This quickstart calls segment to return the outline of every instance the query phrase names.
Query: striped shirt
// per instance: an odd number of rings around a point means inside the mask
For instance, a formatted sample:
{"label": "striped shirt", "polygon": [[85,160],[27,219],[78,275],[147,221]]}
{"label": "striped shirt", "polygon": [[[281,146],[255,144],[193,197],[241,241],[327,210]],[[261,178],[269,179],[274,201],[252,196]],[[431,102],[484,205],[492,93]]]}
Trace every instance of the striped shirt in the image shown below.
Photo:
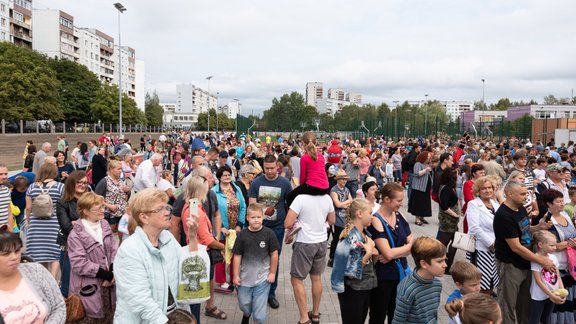
{"label": "striped shirt", "polygon": [[11,200],[11,196],[10,191],[6,186],[0,185],[0,224],[7,224],[8,222],[9,204]]}
{"label": "striped shirt", "polygon": [[396,306],[393,320],[393,324],[410,323],[437,323],[437,315],[440,302],[440,297],[442,289],[442,284],[440,280],[436,278],[428,280],[418,276],[416,268],[412,273],[399,283],[397,290]]}

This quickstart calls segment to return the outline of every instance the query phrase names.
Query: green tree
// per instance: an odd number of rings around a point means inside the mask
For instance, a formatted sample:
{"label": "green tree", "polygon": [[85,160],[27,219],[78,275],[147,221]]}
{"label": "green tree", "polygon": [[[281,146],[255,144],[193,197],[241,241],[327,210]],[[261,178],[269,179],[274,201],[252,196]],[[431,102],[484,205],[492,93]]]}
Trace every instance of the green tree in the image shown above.
{"label": "green tree", "polygon": [[285,94],[279,99],[275,98],[273,99],[271,108],[265,111],[262,119],[267,126],[269,130],[292,130],[301,129],[301,123],[305,124],[307,128],[315,128],[314,119],[318,117],[318,113],[314,107],[306,106],[303,95],[297,92],[293,92],[289,94]]}
{"label": "green tree", "polygon": [[155,90],[152,95],[146,92],[145,101],[145,114],[148,127],[149,126],[155,126],[160,127],[163,123],[163,118],[164,110],[160,104],[158,95]]}
{"label": "green tree", "polygon": [[[100,121],[104,123],[108,123],[117,124],[119,121],[119,112],[118,89],[117,85],[103,84],[97,92],[95,100],[90,106],[95,117]],[[137,108],[136,102],[124,93],[123,92],[122,101],[123,110],[122,112],[124,125],[146,124],[146,118],[143,112]]]}
{"label": "green tree", "polygon": [[34,119],[39,120],[49,119],[54,120],[61,120],[64,116],[60,103],[58,91],[60,84],[56,76],[56,72],[49,67],[46,57],[34,51],[5,42],[0,42],[0,117],[9,120],[30,120]]}
{"label": "green tree", "polygon": [[491,105],[490,109],[492,110],[503,111],[507,110],[510,107],[511,103],[509,99],[507,98],[500,98],[496,104]]}
{"label": "green tree", "polygon": [[544,104],[547,105],[556,105],[560,104],[560,102],[554,95],[550,94],[544,97]]}
{"label": "green tree", "polygon": [[56,78],[60,81],[59,92],[59,99],[64,115],[64,119],[68,122],[92,122],[96,121],[89,105],[94,101],[97,92],[100,88],[101,84],[97,76],[84,66],[80,64],[64,59],[48,59],[49,66],[56,72]]}

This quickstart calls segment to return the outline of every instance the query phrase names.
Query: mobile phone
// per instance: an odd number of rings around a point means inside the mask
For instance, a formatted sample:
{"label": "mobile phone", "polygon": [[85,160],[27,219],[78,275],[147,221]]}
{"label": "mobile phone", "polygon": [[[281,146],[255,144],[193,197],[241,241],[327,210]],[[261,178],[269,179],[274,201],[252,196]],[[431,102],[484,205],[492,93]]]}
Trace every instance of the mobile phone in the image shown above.
{"label": "mobile phone", "polygon": [[545,216],[545,222],[549,222],[551,220],[552,214],[551,212],[547,212]]}
{"label": "mobile phone", "polygon": [[193,198],[189,200],[190,211],[190,215],[197,215],[193,217],[199,217],[198,211],[199,205],[199,201],[197,198]]}

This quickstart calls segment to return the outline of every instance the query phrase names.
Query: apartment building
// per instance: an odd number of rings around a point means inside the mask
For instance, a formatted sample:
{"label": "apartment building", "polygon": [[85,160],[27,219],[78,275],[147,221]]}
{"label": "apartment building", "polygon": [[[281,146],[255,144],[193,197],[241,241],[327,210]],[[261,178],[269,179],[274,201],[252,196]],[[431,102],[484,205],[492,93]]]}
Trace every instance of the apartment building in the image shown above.
{"label": "apartment building", "polygon": [[10,3],[6,0],[0,0],[0,42],[11,42],[10,31]]}
{"label": "apartment building", "polygon": [[98,76],[100,76],[100,37],[86,28],[80,28],[74,27],[74,34],[78,37],[78,41],[80,48],[80,58],[79,63],[85,66],[92,72]]}
{"label": "apartment building", "polygon": [[32,0],[14,0],[9,10],[10,23],[9,27],[11,39],[14,44],[32,49],[32,41],[33,37],[32,30]]}
{"label": "apartment building", "polygon": [[196,124],[199,113],[206,113],[210,109],[217,110],[217,97],[191,84],[178,84],[176,87],[177,96],[176,109],[174,116],[174,122],[181,122],[182,126],[187,127],[192,127]]}
{"label": "apartment building", "polygon": [[47,9],[45,10],[33,10],[34,21],[33,38],[33,49],[43,53],[50,57],[54,58],[65,59],[76,62],[80,62],[80,47],[79,40],[74,31],[74,17],[68,13],[58,10]]}
{"label": "apartment building", "polygon": [[442,101],[440,102],[444,107],[446,109],[446,113],[449,115],[451,120],[455,121],[456,119],[460,117],[463,112],[473,111],[474,109],[474,103],[471,101],[458,101],[454,100],[452,101]]}
{"label": "apartment building", "polygon": [[328,90],[328,99],[332,99],[336,100],[345,101],[345,93],[344,89],[338,88],[331,88],[329,89]]}
{"label": "apartment building", "polygon": [[137,106],[141,111],[145,111],[145,61],[137,59],[135,61],[135,80],[136,94],[135,99]]}
{"label": "apartment building", "polygon": [[136,82],[135,51],[132,47],[123,46],[119,49],[117,45],[115,48],[115,54],[113,55],[114,67],[114,76],[112,82],[114,84],[119,85],[120,79],[120,73],[121,75],[122,89],[130,98],[135,99],[136,95]]}
{"label": "apartment building", "polygon": [[222,107],[221,112],[226,114],[228,118],[235,119],[236,119],[237,115],[241,113],[241,105],[239,101],[235,100],[230,102],[226,105]]}
{"label": "apartment building", "polygon": [[306,105],[311,106],[315,106],[315,101],[318,99],[322,99],[323,97],[323,84],[320,82],[308,82],[306,85]]}
{"label": "apartment building", "polygon": [[99,45],[99,62],[100,68],[97,74],[102,83],[103,82],[112,83],[114,76],[115,63],[114,60],[114,38],[104,33],[97,29],[87,28],[88,31],[98,37]]}

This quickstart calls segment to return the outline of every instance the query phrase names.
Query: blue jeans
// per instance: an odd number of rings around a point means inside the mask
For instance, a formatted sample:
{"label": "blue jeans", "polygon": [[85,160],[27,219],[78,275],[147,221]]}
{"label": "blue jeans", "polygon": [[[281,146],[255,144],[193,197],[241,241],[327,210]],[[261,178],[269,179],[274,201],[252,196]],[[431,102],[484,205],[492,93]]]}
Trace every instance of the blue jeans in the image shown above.
{"label": "blue jeans", "polygon": [[267,316],[267,297],[269,293],[270,285],[267,281],[263,281],[263,282],[253,287],[247,287],[241,286],[237,287],[238,293],[238,303],[241,310],[245,316],[251,315],[254,322],[265,323]]}
{"label": "blue jeans", "polygon": [[59,261],[61,270],[61,283],[60,288],[62,295],[66,298],[68,298],[71,267],[70,261],[68,255],[66,251],[61,251],[60,253],[60,257]]}
{"label": "blue jeans", "polygon": [[[280,256],[282,249],[285,230],[283,226],[279,226],[277,227],[271,228],[274,232],[278,241],[279,245],[278,254],[280,258]],[[278,284],[279,266],[280,262],[278,262],[278,266],[276,270],[276,275],[274,283],[271,284],[269,294],[269,299],[277,297],[276,296],[275,291],[276,291]]]}
{"label": "blue jeans", "polygon": [[190,311],[192,315],[196,318],[196,324],[200,324],[200,317],[201,311],[200,313],[201,308],[201,304],[191,304],[190,307]]}

